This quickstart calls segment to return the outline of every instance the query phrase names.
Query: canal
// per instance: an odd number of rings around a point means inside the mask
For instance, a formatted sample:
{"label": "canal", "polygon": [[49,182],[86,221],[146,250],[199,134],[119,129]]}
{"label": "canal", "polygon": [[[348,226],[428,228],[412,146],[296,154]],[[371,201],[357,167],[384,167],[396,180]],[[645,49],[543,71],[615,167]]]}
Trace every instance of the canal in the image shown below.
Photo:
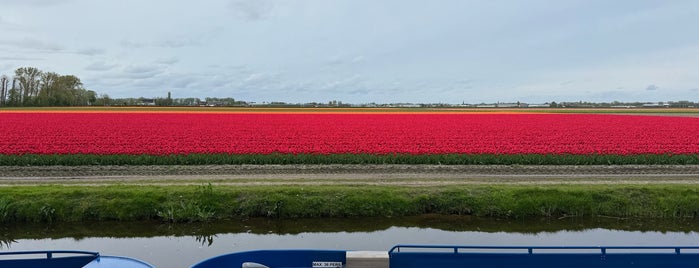
{"label": "canal", "polygon": [[685,246],[699,246],[699,221],[695,219],[655,221],[632,219],[598,218],[584,220],[573,218],[530,220],[502,220],[455,216],[424,215],[419,217],[360,219],[273,220],[265,219],[256,219],[210,223],[176,224],[166,224],[154,222],[120,223],[98,223],[22,225],[3,225],[0,229],[0,251],[57,249],[97,251],[105,255],[118,255],[134,257],[148,262],[158,267],[188,267],[201,260],[228,252],[261,249],[311,248],[365,250],[379,250],[384,251],[397,244],[509,245],[541,245],[564,246],[578,245],[591,246],[599,245],[610,246],[618,245],[631,246],[649,245],[654,246],[676,245]]}

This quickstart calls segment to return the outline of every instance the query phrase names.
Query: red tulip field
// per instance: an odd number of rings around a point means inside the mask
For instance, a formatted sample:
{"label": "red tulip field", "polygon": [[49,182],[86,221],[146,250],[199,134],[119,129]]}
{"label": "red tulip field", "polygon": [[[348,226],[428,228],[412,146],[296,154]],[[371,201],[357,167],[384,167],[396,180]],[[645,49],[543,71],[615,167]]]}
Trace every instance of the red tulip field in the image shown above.
{"label": "red tulip field", "polygon": [[514,155],[623,156],[683,155],[695,158],[699,153],[699,118],[691,117],[610,115],[606,114],[526,114],[426,113],[202,113],[78,112],[44,113],[36,112],[0,113],[0,154],[4,156],[43,155],[143,156],[234,155],[345,155],[400,155],[404,157],[438,155]]}

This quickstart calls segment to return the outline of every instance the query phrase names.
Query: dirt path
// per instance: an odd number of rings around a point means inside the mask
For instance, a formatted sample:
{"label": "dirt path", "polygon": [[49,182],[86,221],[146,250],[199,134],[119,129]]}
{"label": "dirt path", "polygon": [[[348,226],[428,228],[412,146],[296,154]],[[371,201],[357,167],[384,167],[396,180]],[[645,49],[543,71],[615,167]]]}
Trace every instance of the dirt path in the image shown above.
{"label": "dirt path", "polygon": [[699,184],[699,165],[668,166],[664,165],[640,166],[529,166],[518,165],[504,166],[461,165],[457,166],[445,165],[213,165],[209,166],[48,166],[23,167],[5,166],[0,167],[0,185],[76,184],[81,185],[138,184],[168,185],[214,183],[214,184],[247,186],[260,185],[391,185],[424,186],[473,184],[646,184]]}

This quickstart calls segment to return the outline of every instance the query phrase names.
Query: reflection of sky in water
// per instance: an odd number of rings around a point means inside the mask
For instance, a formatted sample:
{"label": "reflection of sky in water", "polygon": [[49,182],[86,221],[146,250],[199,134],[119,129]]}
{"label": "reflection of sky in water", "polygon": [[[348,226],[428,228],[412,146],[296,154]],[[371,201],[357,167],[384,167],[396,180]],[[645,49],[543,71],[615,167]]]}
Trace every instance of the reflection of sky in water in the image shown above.
{"label": "reflection of sky in water", "polygon": [[612,246],[616,245],[631,246],[686,246],[699,244],[699,233],[621,231],[601,229],[593,229],[582,231],[565,231],[531,234],[496,232],[492,233],[478,232],[455,232],[432,229],[393,227],[385,230],[372,232],[303,233],[292,235],[269,234],[265,235],[244,233],[215,235],[212,245],[207,246],[208,242],[199,240],[192,236],[164,236],[148,238],[85,238],[78,240],[72,238],[31,240],[23,239],[12,244],[10,250],[70,249],[98,251],[105,255],[120,255],[133,257],[144,260],[159,267],[188,267],[203,259],[230,252],[259,249],[286,248],[352,249],[359,250],[387,250],[397,244],[425,244],[527,246],[534,245],[567,246]]}

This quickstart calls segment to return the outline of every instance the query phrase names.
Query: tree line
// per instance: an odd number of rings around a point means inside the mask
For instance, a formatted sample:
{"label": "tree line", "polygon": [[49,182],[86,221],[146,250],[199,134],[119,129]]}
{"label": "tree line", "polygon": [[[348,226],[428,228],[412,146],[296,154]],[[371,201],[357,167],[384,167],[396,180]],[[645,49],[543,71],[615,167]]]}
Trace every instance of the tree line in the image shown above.
{"label": "tree line", "polygon": [[63,75],[53,72],[48,72],[42,71],[34,67],[20,67],[15,70],[13,78],[6,75],[0,76],[0,106],[11,106],[15,107],[28,106],[78,106],[97,105],[98,97],[95,91],[85,89],[81,81],[77,76],[71,75]]}

